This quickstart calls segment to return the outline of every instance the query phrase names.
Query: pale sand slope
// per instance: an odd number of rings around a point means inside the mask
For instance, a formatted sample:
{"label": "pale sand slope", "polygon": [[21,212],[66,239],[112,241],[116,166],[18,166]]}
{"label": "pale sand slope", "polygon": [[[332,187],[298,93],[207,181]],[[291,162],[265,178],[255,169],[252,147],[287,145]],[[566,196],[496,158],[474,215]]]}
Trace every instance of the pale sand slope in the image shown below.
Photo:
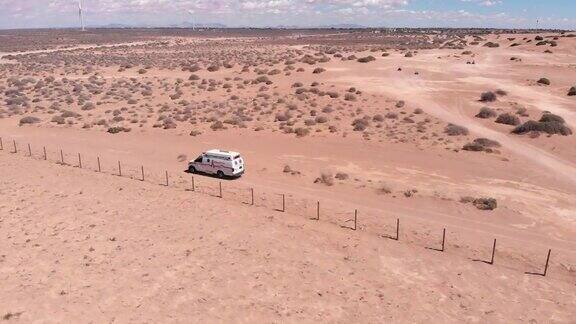
{"label": "pale sand slope", "polygon": [[569,322],[574,319],[576,298],[574,283],[549,277],[528,276],[514,269],[469,261],[458,256],[430,251],[417,246],[386,240],[362,231],[355,232],[322,222],[312,222],[301,216],[279,213],[208,196],[35,160],[3,152],[0,156],[0,260],[0,315],[15,314],[8,322],[124,322],[383,322]]}

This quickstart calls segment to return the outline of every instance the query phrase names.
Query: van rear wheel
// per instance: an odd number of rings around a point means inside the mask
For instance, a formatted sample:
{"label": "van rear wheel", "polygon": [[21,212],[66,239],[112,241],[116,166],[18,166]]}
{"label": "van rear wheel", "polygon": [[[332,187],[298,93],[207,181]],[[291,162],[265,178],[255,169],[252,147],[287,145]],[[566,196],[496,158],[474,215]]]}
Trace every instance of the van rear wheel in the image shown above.
{"label": "van rear wheel", "polygon": [[223,171],[219,170],[218,172],[217,170],[217,175],[219,178],[223,178],[224,176],[224,175]]}

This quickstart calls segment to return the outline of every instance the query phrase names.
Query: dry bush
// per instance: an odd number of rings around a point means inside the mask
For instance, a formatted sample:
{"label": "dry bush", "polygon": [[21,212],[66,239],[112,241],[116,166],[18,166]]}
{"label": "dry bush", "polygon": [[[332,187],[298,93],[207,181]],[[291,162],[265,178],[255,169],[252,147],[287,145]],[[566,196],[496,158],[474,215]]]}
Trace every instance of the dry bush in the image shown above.
{"label": "dry bush", "polygon": [[488,107],[482,107],[477,115],[475,115],[475,117],[484,119],[496,117],[497,115],[496,111],[495,110]]}
{"label": "dry bush", "polygon": [[516,127],[511,133],[518,134],[524,134],[532,132],[543,132],[551,135],[556,134],[567,136],[572,134],[572,130],[563,123],[557,122],[558,121],[541,122],[530,120]]}
{"label": "dry bush", "polygon": [[496,123],[508,125],[516,126],[520,124],[520,119],[516,116],[512,114],[508,113],[502,113],[504,114],[500,114],[495,121]]}
{"label": "dry bush", "polygon": [[495,93],[491,91],[487,91],[487,92],[482,93],[480,99],[481,102],[493,102],[497,100],[497,97]]}
{"label": "dry bush", "polygon": [[302,137],[307,136],[310,132],[309,128],[299,127],[295,129],[294,132],[295,133],[297,137]]}
{"label": "dry bush", "polygon": [[122,132],[130,132],[131,129],[129,128],[124,127],[120,126],[116,126],[108,128],[107,132],[111,134],[116,134]]}
{"label": "dry bush", "polygon": [[292,175],[297,175],[301,174],[300,172],[292,169],[289,165],[285,165],[283,169],[283,173],[288,173]]}
{"label": "dry bush", "polygon": [[375,61],[376,60],[375,57],[374,57],[370,55],[371,56],[368,56],[357,59],[357,62],[362,63],[368,63],[372,61]]}
{"label": "dry bush", "polygon": [[457,125],[453,124],[449,124],[445,127],[444,132],[445,133],[450,136],[464,136],[469,134],[469,133],[468,129],[462,126]]}
{"label": "dry bush", "polygon": [[477,209],[482,210],[493,210],[497,208],[497,200],[493,198],[477,198],[472,201],[472,203]]}
{"label": "dry bush", "polygon": [[33,124],[38,123],[41,121],[40,118],[33,116],[27,116],[20,119],[19,124],[21,126],[27,124]]}
{"label": "dry bush", "polygon": [[220,121],[216,120],[218,121],[214,121],[211,125],[210,128],[214,131],[220,130],[224,130],[225,129],[224,124]]}
{"label": "dry bush", "polygon": [[479,152],[485,152],[490,153],[494,152],[493,148],[498,147],[500,147],[500,144],[496,141],[485,138],[478,138],[473,141],[473,142],[465,144],[462,149],[466,151]]}
{"label": "dry bush", "polygon": [[551,83],[549,79],[545,78],[541,78],[536,82],[539,84],[546,85],[550,85]]}
{"label": "dry bush", "polygon": [[349,175],[343,172],[338,172],[337,174],[336,172],[335,178],[339,180],[342,180],[343,181],[348,179],[349,177]]}
{"label": "dry bush", "polygon": [[353,130],[356,131],[363,131],[367,128],[369,124],[368,120],[364,119],[356,119],[352,122]]}
{"label": "dry bush", "polygon": [[576,86],[572,86],[574,87],[571,87],[567,95],[570,96],[576,96]]}
{"label": "dry bush", "polygon": [[385,184],[381,184],[376,190],[377,194],[388,194],[392,193],[392,189],[387,185]]}
{"label": "dry bush", "polygon": [[318,74],[322,73],[326,71],[324,68],[318,67],[319,68],[315,68],[313,71],[313,74]]}
{"label": "dry bush", "polygon": [[346,93],[344,99],[344,100],[349,101],[356,101],[357,99],[355,95],[351,93]]}
{"label": "dry bush", "polygon": [[483,45],[485,47],[494,48],[498,48],[500,45],[497,43],[492,42],[488,42]]}
{"label": "dry bush", "polygon": [[333,186],[334,184],[334,179],[332,175],[327,173],[322,173],[320,177],[316,178],[314,181],[314,183],[323,184],[327,186]]}

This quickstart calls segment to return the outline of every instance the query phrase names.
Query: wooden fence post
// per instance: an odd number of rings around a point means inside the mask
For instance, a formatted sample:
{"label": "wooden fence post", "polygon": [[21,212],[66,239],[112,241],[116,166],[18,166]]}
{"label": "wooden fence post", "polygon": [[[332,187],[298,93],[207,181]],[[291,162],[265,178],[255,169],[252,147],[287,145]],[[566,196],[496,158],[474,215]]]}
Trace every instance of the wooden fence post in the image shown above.
{"label": "wooden fence post", "polygon": [[3,150],[3,144],[1,136],[0,139],[0,150]]}
{"label": "wooden fence post", "polygon": [[17,146],[15,140],[13,140],[13,141],[14,152],[12,153],[17,153]]}
{"label": "wooden fence post", "polygon": [[79,152],[78,155],[79,168],[82,168],[82,164],[81,155]]}
{"label": "wooden fence post", "polygon": [[441,251],[444,252],[445,248],[445,241],[446,229],[444,228],[443,230],[442,245]]}
{"label": "wooden fence post", "polygon": [[396,235],[395,240],[398,241],[399,241],[399,232],[400,222],[399,218],[397,218],[396,227]]}
{"label": "wooden fence post", "polygon": [[121,163],[122,162],[118,161],[118,168],[119,176],[122,176],[121,167]]}
{"label": "wooden fence post", "polygon": [[497,240],[495,238],[493,242],[493,247],[492,251],[491,260],[489,263],[491,266],[494,262],[495,252],[496,248],[496,244]]}
{"label": "wooden fence post", "polygon": [[46,147],[44,146],[43,148],[44,160],[47,160],[47,156]]}
{"label": "wooden fence post", "polygon": [[223,182],[219,181],[219,198],[223,198],[222,191],[222,183]]}
{"label": "wooden fence post", "polygon": [[97,156],[97,162],[98,168],[98,172],[101,172],[101,165],[99,156]]}
{"label": "wooden fence post", "polygon": [[168,172],[166,169],[165,173],[166,185],[168,188],[169,184]]}
{"label": "wooden fence post", "polygon": [[356,231],[357,229],[357,216],[358,212],[356,208],[355,210],[354,221],[354,226],[353,230]]}
{"label": "wooden fence post", "polygon": [[251,188],[251,204],[249,205],[254,205],[254,190],[255,189]]}
{"label": "wooden fence post", "polygon": [[64,161],[63,150],[61,149],[60,151],[61,155],[60,153],[61,157],[61,164],[64,165]]}
{"label": "wooden fence post", "polygon": [[145,167],[141,166],[141,174],[142,178],[141,176],[141,181],[145,181],[145,177],[144,168]]}
{"label": "wooden fence post", "polygon": [[29,155],[31,158],[32,154],[31,149],[31,146],[28,142],[28,149]]}
{"label": "wooden fence post", "polygon": [[543,274],[543,276],[546,276],[549,264],[550,257],[551,253],[551,249],[549,249],[547,256],[545,267]]}
{"label": "wooden fence post", "polygon": [[195,191],[195,185],[194,176],[192,175],[191,177],[192,191]]}

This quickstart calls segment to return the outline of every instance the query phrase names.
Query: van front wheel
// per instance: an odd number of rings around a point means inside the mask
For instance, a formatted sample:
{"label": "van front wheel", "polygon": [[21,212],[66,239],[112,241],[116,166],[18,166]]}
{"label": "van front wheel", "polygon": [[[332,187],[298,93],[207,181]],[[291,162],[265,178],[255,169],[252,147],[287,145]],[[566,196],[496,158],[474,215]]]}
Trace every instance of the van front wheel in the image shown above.
{"label": "van front wheel", "polygon": [[219,178],[223,178],[224,176],[224,175],[223,171],[219,170],[218,172],[217,170],[217,175]]}
{"label": "van front wheel", "polygon": [[196,170],[194,166],[189,166],[188,168],[188,172],[191,173],[196,173]]}

